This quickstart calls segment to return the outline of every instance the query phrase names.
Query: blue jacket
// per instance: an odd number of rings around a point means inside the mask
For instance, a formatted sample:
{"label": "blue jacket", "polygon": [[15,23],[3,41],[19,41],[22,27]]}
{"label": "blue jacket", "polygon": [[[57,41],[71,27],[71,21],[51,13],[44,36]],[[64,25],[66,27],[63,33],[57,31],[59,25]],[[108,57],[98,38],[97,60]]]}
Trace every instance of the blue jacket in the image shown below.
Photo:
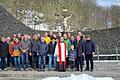
{"label": "blue jacket", "polygon": [[40,56],[46,55],[46,54],[48,50],[48,45],[47,44],[43,42],[39,42],[38,47],[38,52]]}
{"label": "blue jacket", "polygon": [[74,49],[75,50],[70,50],[68,55],[69,61],[75,61],[77,54],[76,50]]}
{"label": "blue jacket", "polygon": [[91,40],[87,40],[85,41],[84,42],[85,50],[85,54],[92,54],[92,52],[95,52],[95,42]]}

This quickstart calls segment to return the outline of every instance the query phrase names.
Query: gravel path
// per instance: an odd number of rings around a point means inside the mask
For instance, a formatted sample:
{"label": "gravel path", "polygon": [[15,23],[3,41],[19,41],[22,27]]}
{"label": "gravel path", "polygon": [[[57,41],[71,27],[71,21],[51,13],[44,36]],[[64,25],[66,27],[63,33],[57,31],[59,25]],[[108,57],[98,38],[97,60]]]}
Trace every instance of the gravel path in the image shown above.
{"label": "gravel path", "polygon": [[49,71],[42,72],[34,71],[14,71],[10,70],[6,71],[1,71],[0,74],[0,80],[42,80],[40,79],[53,76],[66,77],[71,75],[69,74],[77,74],[75,75],[84,74],[82,73],[88,74],[95,77],[111,77],[115,79],[116,80],[120,80],[120,65],[119,61],[117,62],[95,62],[95,68],[93,72],[86,71],[82,72],[77,71],[73,72],[70,72],[69,70],[65,72]]}

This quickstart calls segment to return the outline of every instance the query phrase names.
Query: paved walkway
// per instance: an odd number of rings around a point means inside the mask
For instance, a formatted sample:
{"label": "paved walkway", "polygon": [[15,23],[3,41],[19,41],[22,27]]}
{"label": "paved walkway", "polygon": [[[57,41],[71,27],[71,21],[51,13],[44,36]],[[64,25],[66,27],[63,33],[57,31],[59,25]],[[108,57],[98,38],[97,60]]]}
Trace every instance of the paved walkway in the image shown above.
{"label": "paved walkway", "polygon": [[0,74],[0,80],[41,80],[43,78],[54,76],[64,77],[69,76],[71,75],[69,74],[77,74],[75,75],[81,74],[83,73],[88,74],[95,77],[111,77],[115,79],[116,80],[120,80],[120,63],[119,61],[115,62],[116,61],[109,61],[111,62],[105,61],[106,62],[100,61],[101,62],[96,61],[95,64],[95,68],[93,72],[86,71],[82,72],[77,71],[73,72],[68,71],[64,72],[48,71],[43,72],[33,71],[14,71],[10,70],[6,71],[1,71]]}

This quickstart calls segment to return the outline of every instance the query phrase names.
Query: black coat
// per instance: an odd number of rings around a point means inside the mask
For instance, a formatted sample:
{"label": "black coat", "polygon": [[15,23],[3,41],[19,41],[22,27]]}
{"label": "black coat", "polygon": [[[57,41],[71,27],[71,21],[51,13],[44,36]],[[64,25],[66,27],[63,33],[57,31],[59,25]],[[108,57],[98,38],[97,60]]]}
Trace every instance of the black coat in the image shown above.
{"label": "black coat", "polygon": [[57,42],[54,43],[54,46],[52,42],[51,41],[49,45],[48,46],[48,50],[49,48],[48,54],[54,54],[55,49]]}
{"label": "black coat", "polygon": [[6,41],[5,43],[1,42],[0,43],[0,57],[8,57],[9,51],[9,45]]}
{"label": "black coat", "polygon": [[76,41],[76,45],[77,57],[81,57],[85,51],[84,41],[80,41],[77,43]]}
{"label": "black coat", "polygon": [[92,54],[92,52],[95,52],[95,42],[91,40],[87,40],[84,42],[85,50],[85,54]]}

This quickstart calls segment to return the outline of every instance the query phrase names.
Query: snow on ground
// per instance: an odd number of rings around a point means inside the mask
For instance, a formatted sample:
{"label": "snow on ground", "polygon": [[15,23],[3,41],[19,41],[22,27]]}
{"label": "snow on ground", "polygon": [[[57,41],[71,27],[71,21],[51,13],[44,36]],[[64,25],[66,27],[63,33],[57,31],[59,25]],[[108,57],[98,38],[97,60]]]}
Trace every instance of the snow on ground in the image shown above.
{"label": "snow on ground", "polygon": [[69,77],[64,78],[56,77],[49,77],[42,80],[115,80],[113,78],[107,77],[102,78],[98,77],[100,78],[95,78],[91,76],[87,75],[89,74],[85,74],[77,75],[71,74],[71,76]]}

